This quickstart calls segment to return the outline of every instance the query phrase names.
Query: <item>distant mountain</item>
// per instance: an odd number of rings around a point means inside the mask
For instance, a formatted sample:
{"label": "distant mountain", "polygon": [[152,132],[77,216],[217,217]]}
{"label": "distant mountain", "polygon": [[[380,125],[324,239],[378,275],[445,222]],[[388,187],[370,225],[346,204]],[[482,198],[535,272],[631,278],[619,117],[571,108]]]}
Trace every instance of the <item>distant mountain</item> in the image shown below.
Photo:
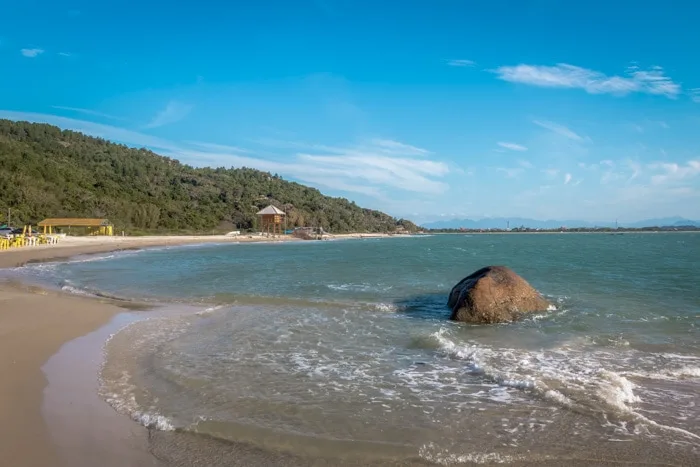
{"label": "distant mountain", "polygon": [[[422,226],[429,229],[457,229],[461,228],[470,229],[500,229],[522,227],[537,229],[555,229],[564,226],[568,228],[585,227],[585,228],[602,227],[615,227],[615,222],[592,222],[577,220],[540,220],[516,217],[510,218],[499,217],[497,218],[485,218],[476,220],[468,219],[456,219],[424,223]],[[670,218],[644,220],[632,223],[620,223],[618,227],[628,227],[633,228],[671,226],[693,226],[700,227],[700,221],[694,221],[679,217],[668,217]]]}
{"label": "distant mountain", "polygon": [[636,228],[647,227],[675,226],[693,226],[700,227],[700,221],[695,221],[676,216],[675,217],[671,217],[655,219],[650,219],[637,222],[625,225],[627,227],[632,227]]}

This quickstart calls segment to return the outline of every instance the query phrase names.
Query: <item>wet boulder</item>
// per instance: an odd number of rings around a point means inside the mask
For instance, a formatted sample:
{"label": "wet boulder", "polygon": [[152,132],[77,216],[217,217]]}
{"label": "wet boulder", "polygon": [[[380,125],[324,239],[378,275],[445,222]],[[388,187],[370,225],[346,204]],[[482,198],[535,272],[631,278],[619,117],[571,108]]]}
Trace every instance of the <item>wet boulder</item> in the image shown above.
{"label": "wet boulder", "polygon": [[512,270],[504,266],[487,266],[462,279],[451,291],[448,302],[448,307],[452,310],[451,319],[457,321],[481,324],[499,323],[513,321],[528,313],[546,311],[550,306],[548,301],[526,281]]}

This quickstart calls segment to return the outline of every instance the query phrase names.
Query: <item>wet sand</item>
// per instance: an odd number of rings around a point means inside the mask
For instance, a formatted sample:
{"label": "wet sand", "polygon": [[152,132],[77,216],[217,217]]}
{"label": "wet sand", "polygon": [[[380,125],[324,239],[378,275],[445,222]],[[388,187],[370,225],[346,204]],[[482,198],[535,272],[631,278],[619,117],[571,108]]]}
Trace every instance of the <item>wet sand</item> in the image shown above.
{"label": "wet sand", "polygon": [[[1,284],[0,289],[0,379],[0,451],[3,465],[22,466],[58,466],[58,451],[51,439],[50,431],[42,413],[43,394],[47,380],[42,368],[45,362],[67,342],[85,334],[107,323],[120,309],[112,305],[39,289]],[[73,405],[77,414],[85,407]]]}

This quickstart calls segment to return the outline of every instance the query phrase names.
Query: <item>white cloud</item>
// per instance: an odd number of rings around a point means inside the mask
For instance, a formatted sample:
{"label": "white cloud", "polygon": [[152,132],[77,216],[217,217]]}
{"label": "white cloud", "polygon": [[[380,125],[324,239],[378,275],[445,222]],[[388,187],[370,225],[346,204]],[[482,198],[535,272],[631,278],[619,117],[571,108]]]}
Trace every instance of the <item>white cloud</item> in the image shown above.
{"label": "white cloud", "polygon": [[506,177],[509,178],[516,178],[523,172],[523,168],[507,168],[499,167],[495,169],[500,172],[503,172]]}
{"label": "white cloud", "polygon": [[566,173],[564,177],[564,184],[569,184],[572,178],[572,175],[570,173]]}
{"label": "white cloud", "polygon": [[549,121],[534,120],[533,122],[534,124],[553,132],[560,135],[572,140],[581,142],[584,139],[579,135],[565,126]]}
{"label": "white cloud", "polygon": [[25,48],[20,50],[21,54],[26,57],[30,58],[34,58],[45,52],[43,49],[36,48],[28,49]]}
{"label": "white cloud", "polygon": [[227,153],[248,153],[252,151],[239,147],[219,144],[193,141],[185,141],[189,144],[200,147],[207,150],[216,151]]}
{"label": "white cloud", "polygon": [[498,142],[497,144],[501,147],[507,149],[515,151],[527,151],[527,147],[515,143],[505,142]]}
{"label": "white cloud", "polygon": [[654,67],[648,70],[642,70],[634,66],[628,68],[624,76],[609,76],[601,72],[567,64],[561,63],[554,66],[520,64],[515,66],[502,66],[495,70],[498,78],[506,81],[527,84],[540,87],[582,89],[591,94],[608,94],[622,96],[632,93],[643,93],[664,96],[668,98],[676,98],[681,92],[681,86],[665,75],[662,67]]}
{"label": "white cloud", "polygon": [[88,109],[79,108],[63,106],[51,106],[52,108],[74,112],[82,113],[88,115],[96,116],[115,120],[126,121],[127,119]]}
{"label": "white cloud", "polygon": [[72,55],[71,53],[63,52],[59,52],[58,55],[60,56],[67,57],[71,57]]}
{"label": "white cloud", "polygon": [[543,169],[542,172],[543,173],[549,177],[552,178],[554,178],[558,176],[560,172],[559,169]]}
{"label": "white cloud", "polygon": [[685,164],[681,165],[677,163],[660,162],[649,164],[649,169],[660,171],[663,173],[652,176],[651,180],[653,184],[657,185],[681,180],[694,177],[700,174],[700,160],[690,160]]}
{"label": "white cloud", "polygon": [[694,103],[700,103],[700,88],[694,88],[689,90],[689,94]]}
{"label": "white cloud", "polygon": [[0,110],[0,118],[46,123],[132,146],[146,147],[166,156],[174,158],[195,166],[249,167],[278,174],[318,186],[340,191],[353,192],[391,201],[391,197],[384,195],[386,191],[400,190],[431,195],[444,193],[450,187],[440,179],[449,173],[448,165],[439,161],[418,157],[417,153],[429,155],[430,151],[392,140],[378,139],[354,146],[329,146],[296,142],[274,142],[276,147],[291,148],[296,151],[303,149],[302,153],[283,153],[275,155],[276,159],[257,157],[253,155],[235,154],[246,151],[236,147],[203,142],[178,143],[113,126],[51,115]]}
{"label": "white cloud", "polygon": [[518,161],[518,163],[520,166],[526,169],[533,169],[534,167],[534,165],[530,162],[526,160],[522,160]]}
{"label": "white cloud", "polygon": [[470,67],[475,65],[475,62],[471,60],[461,59],[452,59],[447,61],[448,66],[459,67]]}
{"label": "white cloud", "polygon": [[25,112],[20,112],[0,110],[0,118],[18,121],[26,121],[51,124],[62,128],[81,132],[91,136],[98,137],[133,146],[150,148],[156,150],[178,151],[180,146],[172,142],[155,137],[113,126],[59,116],[44,114]]}
{"label": "white cloud", "polygon": [[642,173],[642,169],[641,165],[637,162],[631,160],[627,160],[629,161],[626,161],[628,167],[632,172],[632,173],[628,179],[628,183],[634,180],[639,177]]}
{"label": "white cloud", "polygon": [[430,151],[418,147],[405,144],[393,140],[385,139],[372,139],[372,144],[379,147],[382,152],[390,154],[396,154],[408,156],[422,156],[430,154]]}
{"label": "white cloud", "polygon": [[192,109],[192,106],[175,101],[170,101],[165,108],[156,115],[144,128],[149,129],[159,127],[177,122],[185,118]]}

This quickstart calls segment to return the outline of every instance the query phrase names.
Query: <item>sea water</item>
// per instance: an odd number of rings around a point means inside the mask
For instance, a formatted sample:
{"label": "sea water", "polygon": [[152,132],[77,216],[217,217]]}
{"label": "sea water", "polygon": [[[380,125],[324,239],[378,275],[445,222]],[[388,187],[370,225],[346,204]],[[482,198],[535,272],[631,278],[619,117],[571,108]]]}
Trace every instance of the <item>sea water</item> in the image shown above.
{"label": "sea water", "polygon": [[[443,235],[317,242],[208,245],[126,252],[29,266],[15,273],[75,293],[151,302],[161,310],[119,332],[108,342],[100,394],[111,406],[162,436],[177,436],[178,442],[168,444],[171,458],[214,456],[208,465],[219,465],[211,448],[196,450],[198,442],[242,443],[255,449],[309,459],[330,459],[367,464],[377,462],[458,464],[590,458],[592,450],[635,461],[656,454],[681,459],[700,458],[700,234],[561,234]],[[478,326],[450,322],[446,302],[451,286],[478,268],[495,264],[509,266],[550,299],[554,307],[516,323]],[[619,454],[626,444],[633,445],[635,454]],[[182,313],[182,304],[195,307]],[[178,443],[190,446],[177,452]]]}

